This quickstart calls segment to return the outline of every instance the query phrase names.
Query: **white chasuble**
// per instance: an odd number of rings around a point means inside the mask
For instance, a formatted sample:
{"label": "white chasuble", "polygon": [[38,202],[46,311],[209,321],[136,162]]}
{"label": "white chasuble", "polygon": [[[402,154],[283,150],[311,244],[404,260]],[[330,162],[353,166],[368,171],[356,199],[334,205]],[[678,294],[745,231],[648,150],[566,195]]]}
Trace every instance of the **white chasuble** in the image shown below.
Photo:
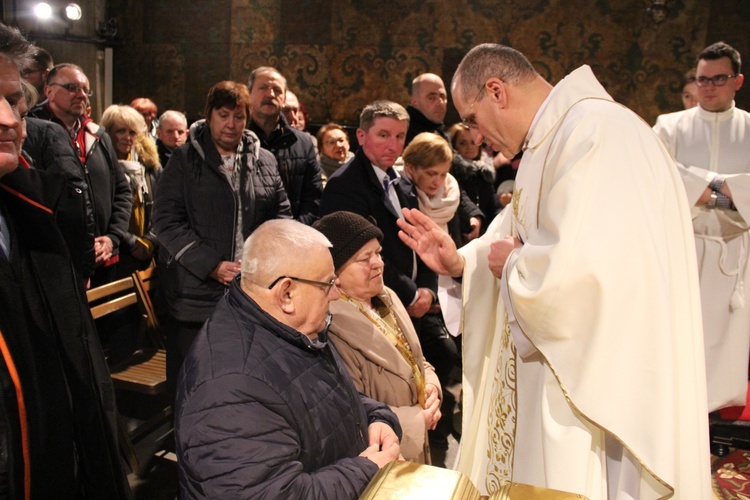
{"label": "white chasuble", "polygon": [[[490,232],[459,251],[465,259],[463,336],[465,381],[464,425],[458,469],[469,474],[485,493],[492,493],[497,478],[507,475],[514,481],[583,494],[591,498],[711,498],[704,361],[695,253],[685,192],[672,159],[656,135],[632,112],[613,102],[586,65],[570,74],[554,88],[532,123],[516,182],[513,202]],[[490,242],[509,234],[519,237],[525,244],[510,255],[502,279],[494,279],[486,265]]]}
{"label": "white chasuble", "polygon": [[[709,411],[732,405],[742,406],[746,404],[748,364],[750,352],[750,268],[748,256],[750,252],[750,178],[750,114],[734,107],[719,113],[709,112],[698,106],[689,110],[660,116],[654,128],[678,162],[691,208],[698,261],[703,317]],[[694,205],[716,174],[724,176],[737,210],[715,209]]]}

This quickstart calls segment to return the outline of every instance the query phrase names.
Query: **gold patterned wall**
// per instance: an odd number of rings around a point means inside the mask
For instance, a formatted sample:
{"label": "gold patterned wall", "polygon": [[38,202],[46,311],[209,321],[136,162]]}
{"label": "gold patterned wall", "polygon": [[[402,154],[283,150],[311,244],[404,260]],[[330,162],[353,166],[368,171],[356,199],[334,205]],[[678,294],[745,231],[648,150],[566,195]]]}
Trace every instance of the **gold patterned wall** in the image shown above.
{"label": "gold patterned wall", "polygon": [[[442,75],[447,83],[464,52],[480,42],[506,43],[524,52],[544,77],[554,83],[581,64],[589,64],[611,94],[651,123],[661,113],[679,109],[680,76],[692,66],[696,53],[719,36],[750,57],[747,28],[750,17],[750,2],[711,2],[703,0],[666,0],[666,18],[657,24],[649,11],[652,0],[369,0],[209,0],[200,2],[121,0],[110,0],[109,15],[118,19],[123,46],[115,50],[115,101],[126,102],[142,94],[155,100],[161,109],[182,109],[193,119],[200,114],[208,87],[222,78],[246,82],[251,69],[261,65],[275,66],[288,78],[289,86],[308,107],[313,123],[332,121],[355,125],[362,106],[381,97],[408,104],[410,79],[427,70]],[[452,108],[447,121],[458,119]]]}

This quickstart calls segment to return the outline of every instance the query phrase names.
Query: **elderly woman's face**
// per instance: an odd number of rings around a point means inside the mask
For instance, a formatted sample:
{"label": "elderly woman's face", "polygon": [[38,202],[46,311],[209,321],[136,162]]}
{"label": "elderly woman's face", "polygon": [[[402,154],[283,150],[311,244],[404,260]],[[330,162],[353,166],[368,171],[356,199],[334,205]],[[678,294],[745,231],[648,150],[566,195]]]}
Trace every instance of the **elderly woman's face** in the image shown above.
{"label": "elderly woman's face", "polygon": [[416,167],[409,165],[406,166],[408,172],[415,185],[422,191],[430,197],[435,196],[445,184],[446,178],[451,166],[451,162],[447,161],[430,167]]}
{"label": "elderly woman's face", "polygon": [[220,154],[234,154],[242,137],[247,121],[247,115],[244,106],[238,106],[231,108],[224,106],[223,107],[212,110],[208,122],[212,138]]}
{"label": "elderly woman's face", "polygon": [[383,269],[384,265],[380,253],[382,249],[378,240],[374,238],[367,243],[342,266],[338,273],[340,284],[340,289],[349,296],[358,300],[369,303],[370,299],[382,291],[383,287]]}
{"label": "elderly woman's face", "polygon": [[340,162],[344,162],[347,158],[347,155],[349,151],[349,144],[347,135],[344,131],[337,129],[331,129],[330,131],[326,132],[323,138],[321,148],[322,154]]}

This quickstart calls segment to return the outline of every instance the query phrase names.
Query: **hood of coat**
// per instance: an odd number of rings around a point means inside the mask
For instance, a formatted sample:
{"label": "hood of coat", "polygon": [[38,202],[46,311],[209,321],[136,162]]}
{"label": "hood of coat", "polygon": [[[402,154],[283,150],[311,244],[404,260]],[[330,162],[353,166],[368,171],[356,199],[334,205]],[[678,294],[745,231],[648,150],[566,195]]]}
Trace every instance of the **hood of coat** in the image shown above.
{"label": "hood of coat", "polygon": [[158,152],[156,145],[152,139],[145,135],[142,135],[137,138],[133,148],[135,154],[132,158],[136,158],[147,170],[152,170],[161,168]]}

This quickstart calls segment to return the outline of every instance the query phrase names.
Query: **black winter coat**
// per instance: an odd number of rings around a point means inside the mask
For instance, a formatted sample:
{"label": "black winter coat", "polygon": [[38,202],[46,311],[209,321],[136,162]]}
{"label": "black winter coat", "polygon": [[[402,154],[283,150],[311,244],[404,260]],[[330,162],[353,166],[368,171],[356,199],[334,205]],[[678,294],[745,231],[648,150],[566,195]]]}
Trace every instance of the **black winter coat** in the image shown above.
{"label": "black winter coat", "polygon": [[94,221],[93,206],[89,197],[89,189],[85,179],[84,170],[73,148],[67,131],[60,125],[51,121],[26,116],[27,137],[23,144],[23,151],[27,153],[32,160],[32,167],[40,170],[62,173],[69,183],[81,191],[85,201],[86,210],[85,233],[82,228],[72,228],[72,235],[65,227],[60,228],[69,244],[74,242],[70,247],[72,257],[77,271],[85,282],[94,272],[95,255],[94,248]]}
{"label": "black winter coat", "polygon": [[312,141],[308,134],[290,127],[282,115],[277,128],[268,136],[251,120],[249,128],[259,137],[262,147],[272,152],[277,161],[279,173],[287,193],[293,217],[303,223],[309,225],[319,218],[320,201],[323,189],[321,171]]}
{"label": "black winter coat", "polygon": [[276,167],[275,159],[269,152],[262,149],[255,134],[245,130],[244,162],[240,175],[241,194],[236,195],[221,169],[222,161],[204,121],[192,125],[188,142],[174,151],[159,180],[153,213],[153,227],[159,242],[158,263],[162,290],[171,316],[181,321],[202,322],[208,319],[216,304],[226,291],[226,287],[209,276],[221,261],[237,261],[241,256],[235,254],[235,233],[238,203],[241,196],[243,229],[243,238],[247,238],[261,223],[274,218],[291,218],[289,203]]}
{"label": "black winter coat", "polygon": [[[77,276],[55,218],[78,219],[82,228],[85,211],[82,193],[65,182],[60,174],[20,168],[0,179],[0,205],[9,224],[11,245],[11,260],[0,259],[0,337],[5,348],[0,357],[0,498],[24,498],[24,469],[30,474],[31,498],[95,498],[124,499],[129,497],[129,489],[120,459],[116,439],[114,392],[104,357],[87,304],[81,278]],[[29,454],[24,458],[22,436],[26,437]],[[25,416],[20,415],[20,402],[24,402]],[[11,376],[14,369],[21,392]]]}
{"label": "black winter coat", "polygon": [[[86,128],[85,139],[86,161],[82,167],[89,192],[89,200],[91,204],[94,218],[94,236],[108,236],[113,242],[113,254],[118,254],[120,242],[127,232],[132,210],[132,197],[130,188],[118,160],[110,138],[102,127],[89,120],[82,126]],[[44,101],[30,110],[31,116],[45,120],[56,120],[48,106],[48,102]]]}
{"label": "black winter coat", "polygon": [[315,341],[276,320],[262,310],[240,287],[239,279],[235,279],[227,296],[219,302],[215,312],[195,340],[183,366],[178,385],[175,432],[181,496],[185,498],[264,498],[355,499],[379,469],[375,463],[359,455],[367,446],[368,425],[380,420],[391,426],[400,439],[402,434],[396,415],[385,405],[358,393],[345,367],[324,332]]}

